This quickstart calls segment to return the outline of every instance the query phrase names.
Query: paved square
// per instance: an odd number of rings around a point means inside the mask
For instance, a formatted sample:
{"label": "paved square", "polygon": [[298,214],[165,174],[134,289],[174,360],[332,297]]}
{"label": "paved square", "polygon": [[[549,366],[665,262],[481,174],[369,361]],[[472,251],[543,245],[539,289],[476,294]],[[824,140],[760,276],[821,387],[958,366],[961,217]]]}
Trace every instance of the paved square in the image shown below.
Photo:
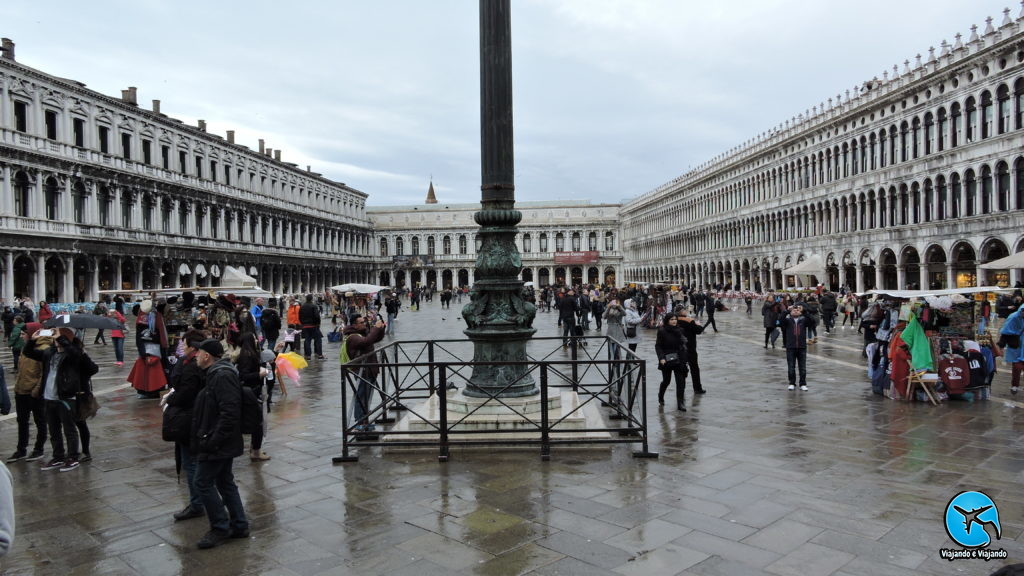
{"label": "paved square", "polygon": [[[340,401],[337,344],[325,344],[329,361],[313,364],[275,405],[265,449],[274,459],[260,465],[236,459],[235,472],[253,528],[251,539],[200,552],[194,545],[207,529],[205,518],[175,524],[170,516],[184,506],[186,489],[175,477],[172,445],[160,440],[160,412],[155,401],[138,400],[123,381],[130,367],[115,368],[111,347],[88,346],[103,369],[94,382],[103,408],[91,423],[94,460],[69,473],[41,472],[36,462],[10,464],[16,485],[17,534],[13,552],[1,562],[5,574],[486,574],[605,574],[782,575],[989,574],[1004,562],[941,561],[937,550],[952,545],[941,522],[946,503],[961,490],[984,490],[998,505],[1004,534],[994,547],[1007,549],[1011,561],[1024,561],[1024,450],[1022,405],[1008,398],[1008,374],[1001,365],[992,401],[907,405],[871,395],[859,350],[860,336],[850,327],[824,336],[809,350],[809,392],[786,392],[784,351],[763,349],[761,319],[732,311],[717,316],[721,333],[701,336],[699,347],[706,396],[687,395],[688,413],[659,408],[649,392],[652,450],[661,453],[658,460],[633,460],[630,446],[578,452],[555,446],[550,462],[541,461],[538,450],[453,451],[450,463],[438,463],[434,451],[387,453],[364,449],[357,464],[333,465],[330,457],[340,454]],[[442,311],[436,300],[419,311],[403,311],[399,318],[402,339],[462,337],[458,305]],[[17,426],[12,415],[0,418],[3,455],[14,451]],[[538,335],[556,335],[555,314],[537,314]],[[645,332],[638,352],[653,358],[653,332]],[[649,390],[656,390],[660,375],[649,362]],[[0,359],[9,367],[9,350]]]}

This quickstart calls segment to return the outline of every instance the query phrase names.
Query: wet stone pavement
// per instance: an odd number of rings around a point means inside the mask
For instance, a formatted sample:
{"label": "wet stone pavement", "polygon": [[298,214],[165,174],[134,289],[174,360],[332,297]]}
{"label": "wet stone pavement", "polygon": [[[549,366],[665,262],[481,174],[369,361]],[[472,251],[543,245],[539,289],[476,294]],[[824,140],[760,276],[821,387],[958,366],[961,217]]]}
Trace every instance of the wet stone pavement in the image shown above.
{"label": "wet stone pavement", "polygon": [[[160,411],[155,401],[138,400],[123,381],[130,367],[115,368],[111,346],[88,346],[103,368],[94,383],[103,407],[91,423],[93,460],[68,473],[39,471],[39,462],[13,462],[18,530],[12,553],[1,564],[5,574],[245,574],[536,575],[681,574],[716,576],[989,574],[1004,563],[1024,561],[1024,450],[1022,405],[1008,398],[1008,372],[1001,366],[992,400],[970,403],[906,404],[872,396],[859,351],[860,336],[850,327],[822,337],[809,353],[810,392],[786,391],[784,350],[763,350],[760,317],[732,311],[718,314],[720,333],[701,336],[699,346],[706,396],[687,395],[688,413],[656,407],[657,372],[649,361],[650,434],[658,460],[633,459],[631,445],[582,452],[554,446],[550,462],[542,462],[538,449],[454,451],[450,462],[439,463],[435,451],[387,453],[364,448],[357,463],[332,465],[331,457],[341,454],[338,344],[325,344],[328,361],[313,364],[274,406],[265,450],[274,458],[262,464],[236,459],[234,470],[252,526],[252,537],[202,552],[194,546],[207,529],[205,518],[175,523],[170,516],[185,504],[187,488],[176,480],[172,446],[160,439]],[[992,546],[1009,552],[1009,561],[942,560],[938,549],[953,547],[942,522],[946,503],[961,490],[983,490],[997,503],[1003,537]],[[400,313],[400,339],[462,337],[458,306],[442,311],[436,299],[417,312]],[[16,427],[13,415],[0,418],[0,450],[5,456],[15,449]],[[556,335],[555,314],[537,314],[538,335]],[[644,331],[640,352],[653,358],[653,331]],[[9,367],[6,348],[0,358]]]}

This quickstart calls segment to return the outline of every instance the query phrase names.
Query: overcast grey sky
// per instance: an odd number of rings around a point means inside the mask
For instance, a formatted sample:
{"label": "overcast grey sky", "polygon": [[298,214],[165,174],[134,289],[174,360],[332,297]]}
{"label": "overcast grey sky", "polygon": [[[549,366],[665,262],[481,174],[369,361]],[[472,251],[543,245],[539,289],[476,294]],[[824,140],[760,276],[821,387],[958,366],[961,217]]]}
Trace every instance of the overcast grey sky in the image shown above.
{"label": "overcast grey sky", "polygon": [[[163,112],[191,124],[205,118],[212,133],[235,129],[238,142],[255,149],[260,137],[289,160],[370,194],[370,205],[421,204],[431,176],[441,202],[478,202],[480,181],[478,3],[470,0],[171,2],[79,2],[7,2],[0,33],[16,42],[18,61],[51,74],[71,78],[109,96],[136,85],[142,107],[159,98]],[[993,16],[998,26],[1006,6],[1017,19],[1022,6],[1002,0],[861,0],[854,2],[779,0],[704,2],[661,0],[512,0],[516,193],[518,200],[586,199],[612,203],[647,192],[698,164],[858,84],[935,47]]]}

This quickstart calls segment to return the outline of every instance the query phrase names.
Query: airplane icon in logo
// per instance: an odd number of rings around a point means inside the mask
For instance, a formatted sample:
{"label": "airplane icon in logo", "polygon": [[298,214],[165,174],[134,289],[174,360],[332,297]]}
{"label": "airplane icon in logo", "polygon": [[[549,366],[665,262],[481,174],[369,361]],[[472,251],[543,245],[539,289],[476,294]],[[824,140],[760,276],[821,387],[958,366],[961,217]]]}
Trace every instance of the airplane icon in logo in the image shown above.
{"label": "airplane icon in logo", "polygon": [[964,517],[965,530],[969,533],[971,530],[971,525],[976,522],[984,530],[986,524],[991,524],[996,530],[996,537],[999,538],[1001,531],[996,523],[991,521],[979,519],[977,516],[994,507],[991,505],[985,506],[968,511],[954,504],[953,508]]}

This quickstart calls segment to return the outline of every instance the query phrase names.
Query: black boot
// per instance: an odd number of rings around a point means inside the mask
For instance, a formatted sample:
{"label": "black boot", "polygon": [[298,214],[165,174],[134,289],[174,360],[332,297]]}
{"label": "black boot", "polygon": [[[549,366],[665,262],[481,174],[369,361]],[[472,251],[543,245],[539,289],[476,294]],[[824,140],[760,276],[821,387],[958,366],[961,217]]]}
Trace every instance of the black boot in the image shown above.
{"label": "black boot", "polygon": [[659,386],[658,399],[659,405],[663,406],[665,403],[665,393],[667,389],[668,385],[663,383]]}

